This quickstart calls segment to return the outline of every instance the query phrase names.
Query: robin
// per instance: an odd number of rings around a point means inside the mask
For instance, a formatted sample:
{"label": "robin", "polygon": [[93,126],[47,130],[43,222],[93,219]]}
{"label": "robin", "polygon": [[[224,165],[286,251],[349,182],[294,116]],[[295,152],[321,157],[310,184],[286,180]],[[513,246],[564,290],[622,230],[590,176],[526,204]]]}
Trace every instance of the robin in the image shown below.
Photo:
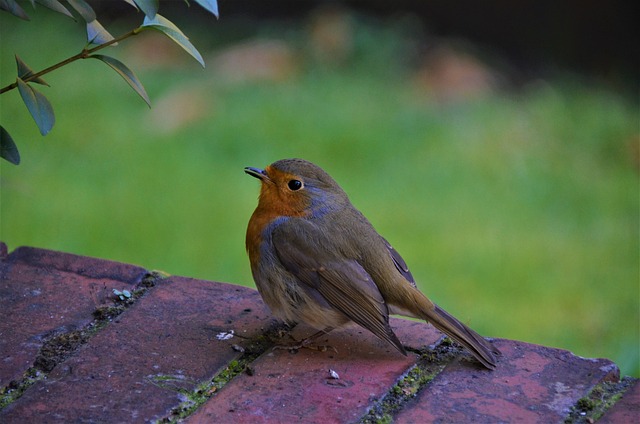
{"label": "robin", "polygon": [[249,222],[246,237],[246,244],[253,277],[259,292],[276,317],[292,323],[303,322],[321,331],[302,342],[301,347],[317,337],[353,321],[368,330],[406,356],[406,351],[389,324],[389,314],[395,314],[424,319],[465,347],[487,368],[494,369],[499,350],[486,340],[434,303],[419,291],[412,275],[399,253],[379,234],[361,212],[352,205],[346,193],[324,170],[310,162],[300,159],[283,159],[268,166],[264,169],[246,167],[244,172],[262,181],[258,205]]}

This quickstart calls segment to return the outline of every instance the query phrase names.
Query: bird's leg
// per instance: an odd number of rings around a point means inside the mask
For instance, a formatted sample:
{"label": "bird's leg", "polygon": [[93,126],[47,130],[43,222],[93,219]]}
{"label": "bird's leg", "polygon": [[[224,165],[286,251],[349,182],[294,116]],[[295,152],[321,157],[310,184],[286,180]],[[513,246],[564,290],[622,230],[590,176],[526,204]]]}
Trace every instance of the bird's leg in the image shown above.
{"label": "bird's leg", "polygon": [[326,328],[317,332],[306,338],[301,341],[302,347],[303,347],[320,351],[325,351],[328,349],[330,349],[337,353],[337,349],[335,347],[328,345],[323,345],[309,346],[314,340],[328,333],[334,329],[334,327],[326,327]]}
{"label": "bird's leg", "polygon": [[311,343],[316,339],[328,333],[334,329],[333,327],[326,327],[326,328],[317,332],[306,338],[299,341],[295,341],[291,335],[290,337],[294,340],[294,344],[283,344],[277,345],[272,349],[285,349],[291,351],[297,351],[303,348],[320,351],[324,352],[330,349],[337,353],[337,349],[332,346],[326,345],[318,345],[310,346],[310,342]]}

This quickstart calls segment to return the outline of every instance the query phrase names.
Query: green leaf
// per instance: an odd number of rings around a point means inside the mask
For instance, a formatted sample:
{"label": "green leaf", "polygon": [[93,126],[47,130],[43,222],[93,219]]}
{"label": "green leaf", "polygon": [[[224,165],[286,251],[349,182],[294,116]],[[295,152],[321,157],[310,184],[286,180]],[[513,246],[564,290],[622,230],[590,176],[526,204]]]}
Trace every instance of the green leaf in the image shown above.
{"label": "green leaf", "polygon": [[59,1],[55,0],[36,0],[37,2],[38,3],[54,11],[65,15],[75,20],[73,16],[66,7],[63,6]]}
{"label": "green leaf", "polygon": [[[93,44],[100,45],[105,43],[114,39],[114,37],[96,20],[87,23],[87,34],[88,42]],[[112,45],[117,45],[117,42]]]}
{"label": "green leaf", "polygon": [[203,59],[198,51],[189,41],[187,36],[173,23],[159,14],[156,14],[154,19],[145,18],[141,29],[151,28],[159,31],[165,34],[191,55],[204,67],[206,66]]}
{"label": "green leaf", "polygon": [[[17,55],[15,55],[18,71],[18,76],[23,80],[30,76],[34,73],[30,67]],[[48,83],[41,78],[37,77],[39,78],[32,79],[30,82],[38,83],[43,85],[50,86]]]}
{"label": "green leaf", "polygon": [[217,0],[195,0],[195,1],[208,11],[210,12],[218,18],[219,18]]}
{"label": "green leaf", "polygon": [[146,17],[150,19],[154,19],[157,13],[159,6],[159,0],[134,0],[140,9],[145,13]]}
{"label": "green leaf", "polygon": [[2,125],[0,128],[0,157],[1,157],[11,163],[17,165],[20,163],[20,156],[17,147],[14,142],[12,138]]}
{"label": "green leaf", "polygon": [[105,63],[117,72],[150,107],[150,100],[142,84],[133,72],[125,64],[114,58],[103,55],[92,55],[88,57],[97,59]]}
{"label": "green leaf", "polygon": [[0,0],[0,10],[4,10],[17,17],[24,20],[30,20],[29,16],[28,16],[24,10],[15,0]]}
{"label": "green leaf", "polygon": [[55,122],[55,118],[52,106],[43,94],[36,90],[21,79],[17,77],[18,88],[23,101],[37,125],[42,135],[48,134],[53,127]]}
{"label": "green leaf", "polygon": [[87,23],[91,22],[97,19],[94,11],[92,7],[87,3],[83,0],[66,0],[82,17]]}

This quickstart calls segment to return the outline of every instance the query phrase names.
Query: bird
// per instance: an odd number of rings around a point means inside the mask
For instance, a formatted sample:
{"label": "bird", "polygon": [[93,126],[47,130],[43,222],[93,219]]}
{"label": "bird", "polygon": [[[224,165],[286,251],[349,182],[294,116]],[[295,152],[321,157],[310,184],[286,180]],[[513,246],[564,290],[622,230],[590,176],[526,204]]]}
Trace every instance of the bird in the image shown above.
{"label": "bird", "polygon": [[386,239],[380,235],[366,217],[353,206],[347,194],[330,175],[318,166],[304,159],[281,159],[263,168],[245,167],[243,171],[261,181],[258,204],[249,221],[246,234],[246,246],[253,278],[260,295],[275,317],[289,323],[303,322],[319,331],[304,342],[354,322],[391,345],[406,356],[406,350],[389,324],[389,315],[401,315],[425,320],[467,349],[486,368],[495,369],[500,351],[491,343],[433,302],[420,291],[405,261]]}

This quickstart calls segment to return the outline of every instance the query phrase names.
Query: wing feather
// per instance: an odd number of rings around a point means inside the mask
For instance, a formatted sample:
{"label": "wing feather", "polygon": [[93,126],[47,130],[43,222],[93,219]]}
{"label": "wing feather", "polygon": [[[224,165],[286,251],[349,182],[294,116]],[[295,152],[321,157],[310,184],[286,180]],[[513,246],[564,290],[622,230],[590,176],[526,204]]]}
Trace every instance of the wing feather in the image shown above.
{"label": "wing feather", "polygon": [[390,343],[400,351],[407,354],[389,324],[389,310],[374,281],[357,260],[341,257],[340,252],[328,248],[327,236],[314,225],[308,221],[300,219],[284,223],[273,232],[273,243],[279,259],[285,268],[294,275],[309,289],[314,290],[320,295],[333,307],[341,312],[354,322],[367,329],[380,338]]}
{"label": "wing feather", "polygon": [[414,278],[408,267],[408,266],[402,257],[397,250],[395,250],[391,244],[387,240],[383,238],[386,247],[390,254],[397,269],[410,284],[415,288],[417,288]]}

